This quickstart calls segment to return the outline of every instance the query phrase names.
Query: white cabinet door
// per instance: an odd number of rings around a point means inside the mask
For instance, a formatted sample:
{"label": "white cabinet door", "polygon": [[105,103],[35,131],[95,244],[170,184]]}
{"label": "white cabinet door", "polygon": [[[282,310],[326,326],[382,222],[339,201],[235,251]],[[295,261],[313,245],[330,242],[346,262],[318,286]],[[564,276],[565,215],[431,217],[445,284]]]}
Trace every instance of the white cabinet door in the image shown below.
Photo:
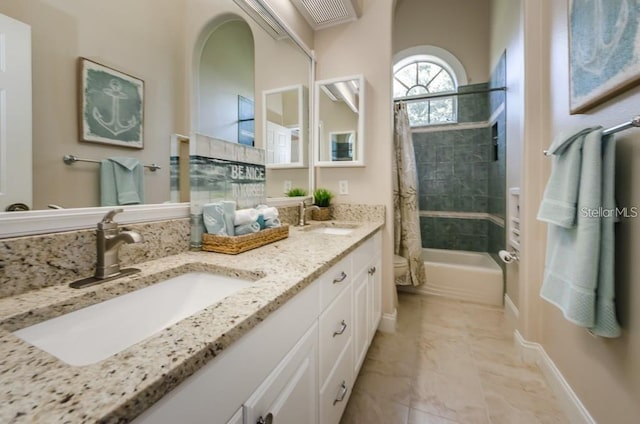
{"label": "white cabinet door", "polygon": [[243,410],[241,407],[226,424],[243,424]]}
{"label": "white cabinet door", "polygon": [[356,376],[363,362],[367,352],[369,344],[369,334],[368,327],[370,320],[369,315],[370,303],[368,293],[369,286],[368,281],[368,274],[365,272],[361,272],[354,282],[354,300],[353,304],[354,312],[354,322],[355,326],[354,335],[354,371]]}
{"label": "white cabinet door", "polygon": [[31,76],[31,34],[29,26],[4,15],[0,14],[0,211],[4,211],[7,206],[17,203],[23,203],[32,209],[32,99]]}
{"label": "white cabinet door", "polygon": [[369,330],[369,340],[373,339],[381,318],[382,313],[381,306],[382,289],[381,270],[381,256],[378,254],[376,259],[367,271],[368,277],[369,309],[369,318],[368,316],[369,324],[368,328]]}
{"label": "white cabinet door", "polygon": [[270,423],[317,423],[317,402],[318,386],[316,377],[317,373],[317,351],[318,329],[317,322],[310,329],[245,403],[244,408],[245,424]]}
{"label": "white cabinet door", "polygon": [[319,321],[319,346],[321,346],[319,357],[320,357],[319,370],[319,384],[323,385],[336,363],[338,358],[344,350],[346,345],[351,339],[353,331],[352,306],[352,294],[351,287],[347,287],[320,316]]}
{"label": "white cabinet door", "polygon": [[335,366],[321,390],[319,395],[320,409],[319,414],[320,424],[338,424],[351,394],[355,377],[353,370],[353,343],[350,341],[338,359]]}

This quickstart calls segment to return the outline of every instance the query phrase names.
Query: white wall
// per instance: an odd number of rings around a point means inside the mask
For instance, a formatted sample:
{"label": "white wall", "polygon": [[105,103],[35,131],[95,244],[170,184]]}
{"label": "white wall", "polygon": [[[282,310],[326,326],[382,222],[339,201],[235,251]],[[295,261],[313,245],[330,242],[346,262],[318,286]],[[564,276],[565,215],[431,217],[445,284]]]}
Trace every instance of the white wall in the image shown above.
{"label": "white wall", "polygon": [[466,71],[469,84],[485,82],[489,79],[490,72],[489,59],[489,40],[490,0],[398,0],[395,12],[393,31],[393,53],[412,47],[420,45],[431,45],[445,49],[454,55],[463,65]]}
{"label": "white wall", "polygon": [[383,311],[390,314],[395,306],[395,288],[393,284],[393,269],[392,265],[393,249],[393,211],[391,177],[392,135],[391,79],[391,54],[392,2],[375,0],[363,0],[360,19],[352,23],[318,31],[315,40],[315,48],[318,62],[317,67],[317,80],[363,74],[366,82],[365,87],[365,156],[366,168],[321,168],[316,170],[316,186],[326,188],[338,194],[338,180],[347,180],[349,185],[349,195],[335,197],[334,202],[345,203],[382,204],[386,206],[386,224],[383,231]]}

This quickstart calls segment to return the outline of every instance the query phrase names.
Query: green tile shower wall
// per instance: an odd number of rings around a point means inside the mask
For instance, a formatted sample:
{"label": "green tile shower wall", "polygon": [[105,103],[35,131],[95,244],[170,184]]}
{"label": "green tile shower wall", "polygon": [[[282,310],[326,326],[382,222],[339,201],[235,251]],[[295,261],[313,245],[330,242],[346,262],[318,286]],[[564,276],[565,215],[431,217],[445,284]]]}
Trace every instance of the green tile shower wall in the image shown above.
{"label": "green tile shower wall", "polygon": [[420,217],[421,233],[423,247],[430,248],[473,251],[482,252],[487,252],[489,244],[488,233],[488,227],[489,221],[482,219],[464,219],[432,217]]}
{"label": "green tile shower wall", "polygon": [[[490,109],[489,96],[487,92],[482,93],[459,95],[457,100],[458,104],[457,119],[458,123],[477,122],[486,121],[490,115],[489,111]],[[488,87],[488,83],[480,83],[478,84],[473,84],[458,87],[458,92],[462,93],[465,92],[486,91]]]}
{"label": "green tile shower wall", "polygon": [[[504,104],[502,111],[496,118],[495,122],[498,126],[498,160],[491,162],[489,167],[488,184],[489,189],[488,196],[488,208],[487,212],[500,217],[506,220],[506,150],[507,146],[506,141],[506,93],[503,91],[490,92],[490,97],[489,104],[491,117]],[[491,75],[489,83],[489,88],[505,87],[506,83],[506,53],[503,53]]]}
{"label": "green tile shower wall", "polygon": [[506,205],[506,136],[506,132],[505,111],[503,110],[498,116],[495,122],[498,127],[498,138],[497,142],[498,146],[498,160],[489,162],[488,171],[488,207],[487,212],[505,219]]}
{"label": "green tile shower wall", "polygon": [[[414,132],[412,136],[418,172],[419,192],[419,207],[421,211],[488,213],[506,219],[506,98],[504,90],[488,93],[463,95],[458,97],[458,123],[486,122],[504,105],[494,122],[498,125],[497,160],[494,160],[491,126],[482,128],[460,129],[450,126],[439,131],[423,132]],[[495,254],[505,246],[505,228],[487,219],[468,219],[437,217],[420,217],[423,247],[487,252]],[[477,91],[506,86],[506,58],[504,53],[493,71],[489,82],[458,87],[460,91]]]}
{"label": "green tile shower wall", "polygon": [[441,211],[486,212],[488,207],[488,185],[490,150],[490,130],[485,128],[477,129],[453,130],[413,134],[414,147],[418,172],[419,192],[419,204],[420,210]]}

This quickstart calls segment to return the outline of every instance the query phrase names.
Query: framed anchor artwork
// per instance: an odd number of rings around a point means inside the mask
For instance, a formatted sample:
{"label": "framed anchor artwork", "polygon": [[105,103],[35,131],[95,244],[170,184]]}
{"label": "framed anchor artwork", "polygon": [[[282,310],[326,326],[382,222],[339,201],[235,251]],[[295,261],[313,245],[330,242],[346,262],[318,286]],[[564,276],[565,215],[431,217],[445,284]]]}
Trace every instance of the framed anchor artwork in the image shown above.
{"label": "framed anchor artwork", "polygon": [[570,0],[568,14],[569,40],[570,106],[571,114],[583,113],[617,96],[640,83],[640,51],[637,40],[640,40],[640,9],[636,0]]}
{"label": "framed anchor artwork", "polygon": [[80,58],[80,97],[80,137],[82,141],[106,144],[140,149],[144,148],[144,80],[135,77],[85,58]]}

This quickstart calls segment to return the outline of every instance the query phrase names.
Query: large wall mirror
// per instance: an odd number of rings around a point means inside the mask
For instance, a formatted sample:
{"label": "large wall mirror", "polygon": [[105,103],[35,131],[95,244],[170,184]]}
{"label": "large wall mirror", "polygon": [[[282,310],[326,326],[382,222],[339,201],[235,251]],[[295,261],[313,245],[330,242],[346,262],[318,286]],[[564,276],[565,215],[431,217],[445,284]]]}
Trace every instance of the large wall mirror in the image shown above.
{"label": "large wall mirror", "polygon": [[364,103],[364,79],[362,75],[357,76],[331,79],[316,82],[315,122],[317,123],[316,134],[315,152],[316,156],[315,165],[322,167],[364,166]]}
{"label": "large wall mirror", "polygon": [[[255,147],[265,147],[262,132],[262,95],[264,91],[295,85],[309,86],[311,57],[287,36],[276,39],[232,0],[165,2],[159,8],[157,0],[136,0],[134,8],[129,0],[100,1],[96,0],[29,0],[27,8],[22,0],[3,0],[0,4],[0,13],[31,26],[33,107],[32,116],[33,201],[29,209],[43,211],[38,215],[53,219],[64,212],[50,209],[50,205],[67,209],[100,207],[100,172],[98,164],[89,162],[64,163],[65,154],[98,161],[106,158],[122,156],[136,158],[143,164],[157,164],[162,168],[154,172],[147,168],[144,172],[145,205],[160,205],[186,198],[171,194],[170,157],[177,151],[188,152],[184,145],[171,151],[171,139],[186,145],[188,136],[197,130],[228,141],[238,142],[237,103],[240,95],[254,104]],[[78,61],[81,56],[144,81],[144,148],[138,149],[80,141],[78,134]],[[202,48],[217,26],[225,25],[226,36],[249,29],[249,38],[238,39],[233,51],[218,51],[217,63],[215,47],[205,53],[208,61],[202,65],[219,65],[221,61],[237,65],[234,76],[247,79],[252,73],[253,87],[240,90],[231,84],[220,84],[217,88],[237,106],[225,109],[229,116],[220,113],[220,105],[209,102],[206,92],[193,104],[194,66],[195,44]],[[270,196],[282,196],[284,184],[290,180],[309,189],[310,174],[308,167],[292,170],[267,170],[267,181],[277,187]],[[241,50],[253,44],[253,61],[244,60]],[[25,212],[1,212],[1,217]]]}

